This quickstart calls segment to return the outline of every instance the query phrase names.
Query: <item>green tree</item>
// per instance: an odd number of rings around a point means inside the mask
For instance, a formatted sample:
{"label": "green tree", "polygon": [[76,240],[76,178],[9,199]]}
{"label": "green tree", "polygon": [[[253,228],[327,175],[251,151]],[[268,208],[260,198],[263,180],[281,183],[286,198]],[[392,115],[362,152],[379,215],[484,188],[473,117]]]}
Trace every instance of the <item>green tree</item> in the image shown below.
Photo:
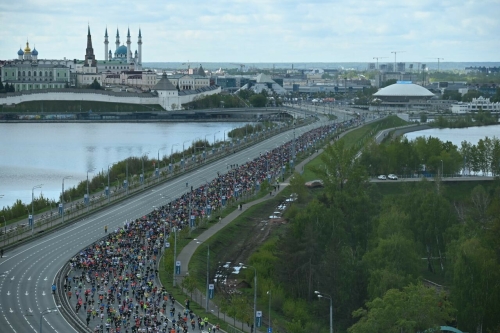
{"label": "green tree", "polygon": [[360,320],[348,329],[348,333],[377,333],[381,332],[392,333],[410,333],[423,332],[429,329],[436,328],[451,320],[452,316],[455,311],[443,292],[439,294],[432,288],[428,288],[420,284],[410,284],[401,291],[396,289],[391,289],[381,298],[377,298],[366,303],[366,308],[361,308],[353,312],[353,316]]}
{"label": "green tree", "polygon": [[257,94],[250,96],[249,101],[253,107],[265,107],[267,104],[267,97],[262,94]]}
{"label": "green tree", "polygon": [[298,173],[296,172],[295,171],[290,180],[290,185],[292,192],[297,194],[298,196],[297,202],[304,202],[306,201],[307,193],[307,189],[305,185],[305,179]]}
{"label": "green tree", "polygon": [[484,331],[489,328],[493,328],[498,325],[498,305],[500,301],[500,267],[498,261],[498,257],[495,251],[477,237],[469,239],[463,240],[456,250],[452,255],[453,269],[453,287],[451,293],[451,298],[458,309],[457,320],[461,330],[470,332],[477,331]]}
{"label": "green tree", "polygon": [[89,89],[93,89],[98,90],[102,89],[101,84],[96,80],[98,79],[94,79],[93,83],[89,85]]}
{"label": "green tree", "polygon": [[381,83],[380,88],[383,88],[393,84],[397,83],[397,80],[395,79],[390,79],[388,80],[387,80]]}

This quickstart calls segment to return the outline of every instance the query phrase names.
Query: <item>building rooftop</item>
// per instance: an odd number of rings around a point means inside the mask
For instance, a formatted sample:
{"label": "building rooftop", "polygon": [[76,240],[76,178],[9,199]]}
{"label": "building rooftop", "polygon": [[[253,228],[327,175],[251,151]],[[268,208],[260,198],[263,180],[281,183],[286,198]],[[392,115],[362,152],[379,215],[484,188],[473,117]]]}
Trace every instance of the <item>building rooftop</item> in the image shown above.
{"label": "building rooftop", "polygon": [[422,86],[411,83],[411,81],[398,81],[397,83],[383,88],[377,92],[372,96],[379,97],[394,97],[398,96],[413,97],[433,97],[434,95],[432,92]]}

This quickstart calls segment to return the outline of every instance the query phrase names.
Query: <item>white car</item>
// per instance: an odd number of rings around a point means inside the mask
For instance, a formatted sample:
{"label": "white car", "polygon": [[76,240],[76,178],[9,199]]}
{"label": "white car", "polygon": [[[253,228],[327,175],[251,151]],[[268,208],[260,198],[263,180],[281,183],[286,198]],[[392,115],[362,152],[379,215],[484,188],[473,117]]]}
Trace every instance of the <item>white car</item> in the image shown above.
{"label": "white car", "polygon": [[388,179],[393,180],[398,180],[398,177],[394,174],[389,174],[388,177]]}
{"label": "white car", "polygon": [[385,180],[388,178],[384,175],[379,175],[377,178],[380,180]]}

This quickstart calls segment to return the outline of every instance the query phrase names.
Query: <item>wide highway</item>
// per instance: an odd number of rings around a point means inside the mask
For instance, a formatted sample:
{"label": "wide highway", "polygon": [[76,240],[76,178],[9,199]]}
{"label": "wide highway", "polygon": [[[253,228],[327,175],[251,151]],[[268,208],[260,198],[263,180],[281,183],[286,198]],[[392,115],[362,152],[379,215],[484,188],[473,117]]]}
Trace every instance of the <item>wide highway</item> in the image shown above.
{"label": "wide highway", "polygon": [[242,164],[259,156],[260,152],[273,149],[294,138],[294,130],[297,137],[304,132],[321,125],[320,121],[307,126],[290,130],[259,143],[253,146],[195,170],[183,176],[162,184],[140,195],[128,198],[117,204],[92,214],[72,225],[41,237],[6,252],[0,262],[0,329],[1,333],[14,332],[22,333],[29,332],[38,332],[41,319],[43,331],[65,333],[76,332],[68,322],[57,312],[46,313],[48,309],[56,308],[58,305],[51,294],[51,286],[59,269],[79,250],[104,236],[104,225],[113,230],[121,226],[128,219],[135,219],[151,212],[154,206],[162,206],[187,191],[186,184],[195,188],[216,177],[217,172],[226,173],[228,164]]}

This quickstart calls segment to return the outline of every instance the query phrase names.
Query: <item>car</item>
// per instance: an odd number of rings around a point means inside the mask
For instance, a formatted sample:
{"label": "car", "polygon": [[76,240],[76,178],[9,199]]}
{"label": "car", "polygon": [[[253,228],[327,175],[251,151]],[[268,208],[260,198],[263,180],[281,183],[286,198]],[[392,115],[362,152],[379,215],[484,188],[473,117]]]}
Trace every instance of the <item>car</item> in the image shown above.
{"label": "car", "polygon": [[323,187],[324,185],[322,180],[314,180],[305,183],[305,186],[309,188],[314,188]]}
{"label": "car", "polygon": [[393,180],[398,180],[398,177],[394,174],[389,174],[388,177],[388,179]]}
{"label": "car", "polygon": [[384,175],[379,175],[377,178],[380,180],[385,180],[388,178]]}

